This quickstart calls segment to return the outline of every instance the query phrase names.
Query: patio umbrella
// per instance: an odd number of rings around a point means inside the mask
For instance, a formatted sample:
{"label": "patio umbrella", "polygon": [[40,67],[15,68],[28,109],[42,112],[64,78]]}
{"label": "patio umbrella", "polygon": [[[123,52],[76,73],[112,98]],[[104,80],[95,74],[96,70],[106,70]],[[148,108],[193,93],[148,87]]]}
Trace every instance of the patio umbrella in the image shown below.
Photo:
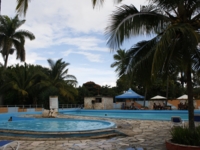
{"label": "patio umbrella", "polygon": [[[176,99],[180,100],[180,102],[184,102],[183,103],[187,101],[188,99],[188,95],[185,94],[181,96]],[[193,99],[194,101],[194,96]],[[194,102],[195,104],[195,101]]]}
{"label": "patio umbrella", "polygon": [[181,100],[179,101],[183,103],[187,102],[188,99],[188,95],[185,94],[181,96],[176,99]]}
{"label": "patio umbrella", "polygon": [[176,99],[183,100],[188,100],[188,95],[185,94],[181,96]]}
{"label": "patio umbrella", "polygon": [[152,96],[151,100],[166,100],[168,98],[158,95],[153,97]]}
{"label": "patio umbrella", "polygon": [[130,89],[123,94],[116,96],[114,97],[117,99],[130,99],[128,98],[133,99],[143,99],[144,97],[140,95],[135,92],[130,88],[128,88]]}
{"label": "patio umbrella", "polygon": [[[156,103],[159,103],[159,106],[160,106],[160,103],[163,103],[163,107],[161,108],[161,107],[159,109],[163,109],[165,105],[167,104],[167,101],[165,103],[163,101],[167,100],[167,98],[162,96],[158,95],[151,98],[151,100],[153,100],[153,102],[152,104],[154,109],[157,109],[154,107],[154,104],[158,105]],[[155,102],[155,101],[157,101]],[[161,102],[162,101],[162,102]],[[166,103],[166,104],[165,104]]]}

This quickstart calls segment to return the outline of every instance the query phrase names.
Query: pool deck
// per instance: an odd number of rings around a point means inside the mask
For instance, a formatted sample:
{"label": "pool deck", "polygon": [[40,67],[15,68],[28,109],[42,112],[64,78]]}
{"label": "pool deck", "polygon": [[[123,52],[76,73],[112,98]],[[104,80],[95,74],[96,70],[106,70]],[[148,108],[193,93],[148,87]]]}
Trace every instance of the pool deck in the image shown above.
{"label": "pool deck", "polygon": [[57,140],[51,139],[44,141],[32,140],[34,141],[26,140],[22,140],[14,139],[20,142],[20,146],[19,150],[125,150],[131,147],[137,147],[144,148],[140,150],[166,150],[165,145],[165,140],[170,139],[170,121],[154,121],[142,120],[120,119],[111,119],[107,118],[89,117],[77,116],[63,115],[59,115],[58,118],[71,118],[88,119],[92,119],[105,120],[114,122],[117,126],[117,130],[127,135],[128,136],[118,136],[106,138],[90,139],[92,138],[76,139],[61,139]]}

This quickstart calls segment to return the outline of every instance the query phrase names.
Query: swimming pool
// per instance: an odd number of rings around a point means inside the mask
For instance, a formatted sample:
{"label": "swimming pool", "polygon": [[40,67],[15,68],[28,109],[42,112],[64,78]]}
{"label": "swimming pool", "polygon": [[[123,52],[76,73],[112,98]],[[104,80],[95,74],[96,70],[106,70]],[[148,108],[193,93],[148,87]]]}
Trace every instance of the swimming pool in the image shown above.
{"label": "swimming pool", "polygon": [[[171,120],[171,116],[180,116],[183,120],[187,121],[188,119],[188,111],[184,110],[146,110],[78,110],[74,111],[63,111],[62,113],[67,115],[71,115],[88,116],[112,118],[132,119],[149,120],[164,120],[168,121]],[[200,110],[195,110],[195,114],[200,114]]]}
{"label": "swimming pool", "polygon": [[97,130],[111,128],[115,126],[114,122],[95,120],[86,120],[70,119],[56,118],[52,118],[44,119],[46,118],[39,119],[29,118],[25,118],[13,117],[13,121],[0,121],[0,129],[13,130],[35,131],[40,132],[38,131],[47,132],[55,132],[60,131],[58,132],[67,131],[71,131],[73,132],[78,131],[82,131]]}
{"label": "swimming pool", "polygon": [[[5,140],[7,138],[6,137],[10,139],[15,139],[15,138],[23,140],[50,140],[55,139],[59,140],[61,138],[68,138],[73,139],[89,137],[89,138],[98,137],[108,137],[112,136],[121,135],[121,133],[115,130],[115,123],[109,121],[95,120],[78,119],[56,118],[33,118],[27,117],[27,115],[41,114],[41,112],[34,112],[28,113],[23,112],[25,113],[12,113],[0,114],[0,139],[2,135]],[[8,121],[8,120],[12,115],[12,121]],[[22,117],[22,116],[26,116],[26,117]]]}

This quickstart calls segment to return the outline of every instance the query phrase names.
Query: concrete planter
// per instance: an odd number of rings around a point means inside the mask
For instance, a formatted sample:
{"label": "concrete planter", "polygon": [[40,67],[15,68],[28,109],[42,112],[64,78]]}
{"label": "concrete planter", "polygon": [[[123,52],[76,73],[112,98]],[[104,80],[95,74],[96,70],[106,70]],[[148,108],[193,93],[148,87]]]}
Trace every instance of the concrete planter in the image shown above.
{"label": "concrete planter", "polygon": [[200,146],[195,146],[185,145],[177,144],[170,141],[172,140],[168,140],[164,143],[166,144],[166,149],[169,150],[200,150]]}

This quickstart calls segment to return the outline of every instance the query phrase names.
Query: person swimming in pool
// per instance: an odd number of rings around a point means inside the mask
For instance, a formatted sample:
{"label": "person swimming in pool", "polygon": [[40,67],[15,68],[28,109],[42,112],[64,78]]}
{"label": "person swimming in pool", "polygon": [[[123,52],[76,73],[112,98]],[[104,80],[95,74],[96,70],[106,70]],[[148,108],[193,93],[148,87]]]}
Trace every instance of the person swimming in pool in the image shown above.
{"label": "person swimming in pool", "polygon": [[8,121],[12,121],[12,117],[10,117]]}

